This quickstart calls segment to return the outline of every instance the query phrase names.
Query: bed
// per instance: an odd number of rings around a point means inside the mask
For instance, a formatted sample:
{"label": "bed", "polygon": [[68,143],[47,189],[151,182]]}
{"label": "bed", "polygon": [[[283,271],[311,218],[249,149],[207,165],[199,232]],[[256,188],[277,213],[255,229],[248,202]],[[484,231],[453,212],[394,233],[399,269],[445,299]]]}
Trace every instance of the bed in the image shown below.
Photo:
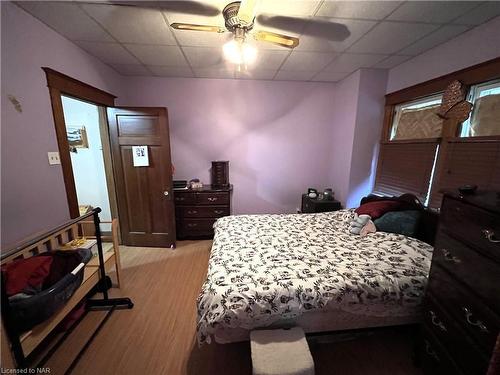
{"label": "bed", "polygon": [[223,217],[217,221],[207,276],[197,301],[198,313],[197,333],[199,344],[212,342],[225,343],[247,340],[252,329],[267,327],[279,327],[299,325],[307,332],[317,332],[415,323],[419,317],[419,311],[431,262],[432,246],[420,240],[397,234],[378,232],[362,237],[350,234],[348,229],[354,210],[341,210],[334,212],[311,214],[244,215]]}

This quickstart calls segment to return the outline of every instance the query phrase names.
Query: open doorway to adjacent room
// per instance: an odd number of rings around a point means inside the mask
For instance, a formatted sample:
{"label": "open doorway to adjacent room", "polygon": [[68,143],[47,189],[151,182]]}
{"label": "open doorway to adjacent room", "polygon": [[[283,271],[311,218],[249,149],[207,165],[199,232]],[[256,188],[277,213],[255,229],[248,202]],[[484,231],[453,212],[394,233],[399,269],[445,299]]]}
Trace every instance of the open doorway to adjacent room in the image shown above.
{"label": "open doorway to adjacent room", "polygon": [[[105,114],[105,108],[98,105],[67,96],[61,94],[61,97],[74,181],[80,216],[96,207],[101,207],[100,219],[104,222],[108,222],[117,217],[112,168],[108,129]],[[103,224],[103,231],[110,232],[110,224]]]}

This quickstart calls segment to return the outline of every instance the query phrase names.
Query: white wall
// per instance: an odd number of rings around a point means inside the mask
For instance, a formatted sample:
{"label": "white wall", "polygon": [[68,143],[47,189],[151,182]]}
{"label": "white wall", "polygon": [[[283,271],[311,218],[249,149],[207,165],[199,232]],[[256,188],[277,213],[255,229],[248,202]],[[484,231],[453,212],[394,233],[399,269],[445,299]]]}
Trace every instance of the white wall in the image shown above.
{"label": "white wall", "polygon": [[500,57],[500,16],[467,32],[422,54],[415,57],[400,65],[395,67],[389,71],[387,90],[388,93],[392,92],[474,65],[496,58]]}
{"label": "white wall", "polygon": [[85,126],[88,139],[89,148],[77,148],[77,153],[70,152],[77,194],[78,202],[81,205],[90,205],[93,207],[99,207],[103,210],[100,215],[101,220],[107,221],[111,221],[111,216],[104,164],[99,126],[99,111],[97,106],[86,102],[63,96],[62,99],[66,127],[80,127]]}

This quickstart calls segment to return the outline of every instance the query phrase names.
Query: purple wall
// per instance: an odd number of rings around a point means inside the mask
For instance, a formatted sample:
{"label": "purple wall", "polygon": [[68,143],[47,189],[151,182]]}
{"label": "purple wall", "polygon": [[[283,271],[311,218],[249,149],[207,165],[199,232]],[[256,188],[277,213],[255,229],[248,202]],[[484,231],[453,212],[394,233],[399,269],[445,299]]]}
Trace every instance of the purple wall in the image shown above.
{"label": "purple wall", "polygon": [[334,125],[333,116],[335,111],[334,94],[337,86],[332,83],[320,83],[170,78],[129,78],[128,83],[128,95],[121,102],[127,105],[163,106],[168,108],[171,139],[172,157],[176,170],[175,179],[200,178],[205,184],[209,182],[210,160],[230,160],[230,182],[234,184],[233,213],[243,213],[294,212],[300,205],[301,193],[311,186],[321,189],[331,186],[328,171],[331,167],[331,149],[342,141],[331,139],[331,130]]}
{"label": "purple wall", "polygon": [[329,169],[330,179],[334,184],[338,199],[348,208],[357,207],[361,198],[372,192],[378,153],[378,148],[382,126],[387,74],[386,70],[368,69],[361,69],[339,82],[335,92],[335,110],[333,119],[332,136],[331,164]]}
{"label": "purple wall", "polygon": [[[45,74],[40,67],[47,66],[115,94],[121,94],[121,77],[109,67],[103,64],[11,3],[1,2],[2,69],[1,138],[1,214],[2,221],[1,242],[3,247],[31,234],[56,225],[69,218],[64,185],[60,166],[49,166],[46,152],[58,150]],[[8,100],[7,95],[14,95],[22,105],[23,112],[19,114]]]}
{"label": "purple wall", "polygon": [[383,70],[363,69],[359,71],[360,76],[357,100],[356,122],[354,134],[350,167],[348,195],[346,199],[346,207],[358,207],[361,198],[372,192],[376,171],[376,165],[378,158],[379,142],[381,135],[383,121],[385,100],[385,93],[387,81],[387,71]]}
{"label": "purple wall", "polygon": [[490,21],[471,30],[414,58],[413,58],[389,71],[387,90],[388,93],[428,80],[495,58],[500,57],[500,16]]}
{"label": "purple wall", "polygon": [[354,135],[356,123],[356,119],[360,78],[360,71],[357,71],[344,79],[337,84],[337,88],[335,92],[335,108],[332,121],[331,144],[331,150],[329,172],[330,180],[335,183],[333,187],[337,198],[345,206],[349,191],[349,179],[353,149]]}

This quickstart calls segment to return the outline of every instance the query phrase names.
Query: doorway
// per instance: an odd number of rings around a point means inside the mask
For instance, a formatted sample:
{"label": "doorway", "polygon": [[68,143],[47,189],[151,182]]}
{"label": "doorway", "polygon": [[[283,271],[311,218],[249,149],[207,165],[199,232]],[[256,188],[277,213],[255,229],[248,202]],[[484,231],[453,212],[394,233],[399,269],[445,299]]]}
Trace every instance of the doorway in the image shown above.
{"label": "doorway", "polygon": [[[96,207],[101,207],[100,219],[111,223],[112,218],[117,218],[116,200],[115,196],[111,158],[109,147],[109,137],[107,124],[103,115],[105,111],[104,107],[67,96],[61,95],[62,105],[69,147],[68,151],[70,155],[79,213],[81,215]],[[111,231],[110,224],[103,224],[102,231],[107,232]]]}
{"label": "doorway", "polygon": [[[119,228],[123,244],[132,246],[175,247],[175,222],[173,198],[172,173],[168,124],[168,113],[166,108],[150,107],[114,107],[115,96],[111,94],[44,66],[49,91],[69,211],[71,218],[80,217],[80,206],[84,210],[88,205],[106,208],[112,219],[119,218]],[[136,162],[136,149],[141,151],[142,162]]]}

